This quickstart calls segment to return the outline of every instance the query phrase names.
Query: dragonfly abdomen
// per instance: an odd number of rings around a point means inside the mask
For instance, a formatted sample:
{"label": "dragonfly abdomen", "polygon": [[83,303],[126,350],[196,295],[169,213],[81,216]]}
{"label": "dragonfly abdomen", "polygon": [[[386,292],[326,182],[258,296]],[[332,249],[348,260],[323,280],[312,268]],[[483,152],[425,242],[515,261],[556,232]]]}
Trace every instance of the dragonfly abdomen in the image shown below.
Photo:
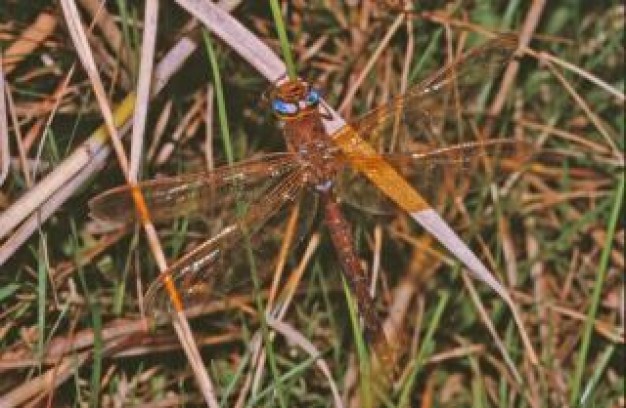
{"label": "dragonfly abdomen", "polygon": [[382,326],[375,309],[373,300],[368,289],[368,279],[357,255],[355,250],[350,227],[344,216],[333,192],[330,190],[321,194],[324,203],[325,219],[326,224],[344,274],[356,296],[360,313],[363,317],[365,326],[369,334],[375,334],[382,333]]}

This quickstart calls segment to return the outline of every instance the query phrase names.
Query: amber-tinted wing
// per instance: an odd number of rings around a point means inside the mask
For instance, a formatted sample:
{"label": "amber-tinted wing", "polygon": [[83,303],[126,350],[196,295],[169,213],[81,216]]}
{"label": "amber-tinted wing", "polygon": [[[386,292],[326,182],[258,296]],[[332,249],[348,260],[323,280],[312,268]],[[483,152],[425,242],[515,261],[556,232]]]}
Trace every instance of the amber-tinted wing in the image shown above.
{"label": "amber-tinted wing", "polygon": [[[245,246],[257,247],[260,241],[270,240],[267,234],[255,234],[288,203],[296,200],[303,189],[303,181],[302,168],[297,167],[280,176],[280,180],[253,201],[245,203],[245,209],[241,209],[231,223],[227,225],[216,235],[196,247],[172,264],[169,269],[150,286],[146,296],[146,307],[151,314],[170,310],[170,299],[164,283],[166,276],[173,281],[182,298],[185,309],[200,304],[205,304],[212,300],[225,299],[235,287],[250,289],[250,267]],[[262,266],[263,259],[257,257],[255,270],[268,270]]]}
{"label": "amber-tinted wing", "polygon": [[[252,246],[257,248],[265,244],[264,238],[253,235],[264,225],[290,201],[297,199],[303,186],[303,168],[296,156],[290,153],[277,153],[241,162],[233,166],[220,168],[215,171],[147,181],[137,184],[144,196],[152,221],[159,222],[186,215],[190,216],[197,212],[206,214],[209,221],[207,235],[213,237],[199,245],[173,263],[167,271],[150,287],[147,297],[147,307],[154,312],[168,310],[170,302],[163,285],[164,276],[170,277],[181,295],[186,308],[197,303],[206,302],[226,294],[240,277],[232,273],[244,270],[240,266],[247,259],[241,241],[247,233]],[[137,221],[129,186],[123,186],[108,191],[93,199],[90,204],[94,219],[121,224]]]}
{"label": "amber-tinted wing", "polygon": [[[497,182],[513,172],[520,169],[532,152],[532,146],[526,142],[504,139],[493,139],[486,142],[469,142],[422,152],[382,154],[382,157],[408,181],[428,203],[435,205],[447,199],[463,196],[477,184],[477,179]],[[385,195],[374,185],[357,172],[347,167],[338,178],[338,189],[342,198],[353,206],[376,213],[387,213],[394,207]],[[350,161],[365,165],[372,159],[366,157],[360,157]]]}
{"label": "amber-tinted wing", "polygon": [[[513,55],[516,48],[515,38],[504,36],[488,42],[482,46],[472,50],[411,89],[407,93],[372,111],[351,125],[360,137],[371,145],[394,167],[401,173],[428,202],[436,202],[444,195],[464,194],[457,187],[459,182],[467,182],[473,175],[486,173],[482,166],[491,166],[492,173],[502,174],[501,170],[505,170],[527,157],[530,151],[528,143],[512,140],[482,140],[479,130],[480,96],[488,79],[495,79],[505,64]],[[387,211],[388,201],[364,177],[348,168],[338,179],[338,189],[341,196],[354,205],[376,211]],[[368,162],[368,157],[349,157],[348,162]]]}
{"label": "amber-tinted wing", "polygon": [[[218,229],[235,221],[236,205],[244,205],[258,201],[285,178],[302,166],[294,154],[288,153],[276,153],[243,161],[231,166],[222,167],[209,172],[191,174],[145,181],[138,184],[147,206],[151,222],[158,223],[183,216],[204,216],[209,220],[219,221],[223,225],[214,225]],[[91,200],[89,204],[92,216],[97,220],[117,224],[125,224],[139,221],[128,186],[121,186],[105,192]]]}
{"label": "amber-tinted wing", "polygon": [[469,118],[476,118],[476,113],[481,111],[481,95],[489,81],[496,79],[504,66],[513,56],[517,46],[515,37],[503,36],[489,41],[483,45],[468,52],[395,99],[370,111],[350,126],[356,130],[360,137],[381,152],[404,152],[466,142],[473,139],[471,128],[466,128],[464,122]]}

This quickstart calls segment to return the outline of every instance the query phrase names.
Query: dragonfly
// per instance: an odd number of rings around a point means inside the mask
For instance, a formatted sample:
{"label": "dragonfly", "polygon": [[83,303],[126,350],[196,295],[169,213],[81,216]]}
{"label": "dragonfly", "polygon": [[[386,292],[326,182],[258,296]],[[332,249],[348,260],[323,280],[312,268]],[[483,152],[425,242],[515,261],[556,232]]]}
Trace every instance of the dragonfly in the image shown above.
{"label": "dragonfly", "polygon": [[[304,194],[312,194],[318,198],[327,230],[343,274],[355,298],[366,332],[376,334],[382,333],[382,325],[369,289],[368,278],[356,251],[351,226],[344,216],[341,200],[373,212],[386,212],[396,201],[398,195],[406,195],[415,207],[428,207],[430,203],[458,194],[452,186],[468,180],[479,166],[487,161],[513,166],[528,155],[527,144],[511,139],[480,139],[480,133],[471,119],[476,116],[467,102],[486,79],[496,77],[499,71],[514,55],[516,44],[514,39],[499,37],[475,48],[425,79],[404,94],[373,110],[334,134],[328,135],[323,124],[329,113],[319,91],[302,79],[288,79],[274,87],[269,96],[271,107],[280,125],[288,149],[282,152],[269,153],[210,171],[145,181],[133,186],[121,186],[105,192],[90,201],[92,217],[103,222],[122,224],[141,222],[142,217],[134,208],[132,195],[135,188],[143,195],[152,222],[162,222],[193,214],[218,214],[223,226],[216,234],[196,246],[176,261],[150,285],[146,295],[146,307],[155,313],[171,309],[167,283],[173,282],[183,301],[183,309],[196,304],[225,287],[227,279],[234,279],[226,272],[233,254],[241,253],[244,239],[255,234],[283,209],[294,203]],[[421,193],[406,193],[404,185],[382,186],[373,184],[389,175],[394,174]],[[467,133],[476,136],[465,140]]]}

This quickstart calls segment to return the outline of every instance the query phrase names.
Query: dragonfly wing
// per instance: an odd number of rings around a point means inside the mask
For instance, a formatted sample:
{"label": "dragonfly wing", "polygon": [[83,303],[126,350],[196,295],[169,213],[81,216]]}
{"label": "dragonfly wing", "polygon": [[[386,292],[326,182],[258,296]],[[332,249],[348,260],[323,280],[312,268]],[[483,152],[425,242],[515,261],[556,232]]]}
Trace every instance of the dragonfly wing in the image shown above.
{"label": "dragonfly wing", "polygon": [[[447,199],[464,196],[473,186],[478,185],[477,181],[488,179],[493,182],[497,182],[522,166],[532,153],[532,146],[526,142],[508,139],[493,139],[483,142],[468,142],[423,152],[403,153],[385,153],[381,156],[417,190],[427,202],[437,205]],[[389,213],[394,206],[382,192],[359,172],[347,167],[338,178],[338,189],[343,199],[354,206],[374,213]],[[366,157],[352,158],[351,162],[365,165],[374,159]]]}
{"label": "dragonfly wing", "polygon": [[[166,283],[167,279],[173,282],[182,299],[184,309],[212,300],[225,299],[228,294],[237,287],[250,287],[250,269],[249,259],[246,255],[246,245],[250,245],[252,249],[261,247],[261,242],[272,241],[271,232],[260,234],[255,234],[281,211],[287,203],[297,200],[304,186],[302,168],[296,168],[281,177],[279,182],[252,203],[230,224],[219,233],[196,247],[172,264],[150,287],[146,295],[146,306],[150,313],[169,312],[171,303]],[[263,270],[263,257],[255,257],[256,269]]]}
{"label": "dragonfly wing", "polygon": [[[145,200],[150,219],[156,223],[167,221],[184,216],[204,216],[208,222],[220,222],[212,230],[217,231],[234,221],[236,214],[236,203],[244,204],[257,201],[279,182],[301,166],[295,155],[288,153],[276,153],[240,162],[234,165],[218,168],[213,171],[145,181],[136,186],[141,192]],[[91,200],[89,204],[92,216],[101,221],[121,225],[138,221],[138,217],[131,194],[131,186],[121,186],[105,192]]]}
{"label": "dragonfly wing", "polygon": [[[365,140],[390,162],[428,201],[434,199],[444,185],[454,186],[459,176],[468,174],[476,165],[485,162],[480,158],[491,157],[515,157],[528,150],[525,143],[516,141],[482,140],[479,129],[480,96],[487,78],[496,78],[498,73],[513,56],[517,45],[514,37],[502,36],[470,51],[391,102],[375,109],[351,125],[361,139]],[[374,211],[387,212],[388,204],[381,194],[357,173],[347,169],[338,179],[338,193],[351,204]],[[347,162],[354,164],[360,161],[368,161],[368,157],[352,156],[347,152]]]}
{"label": "dragonfly wing", "polygon": [[515,53],[517,45],[514,37],[502,36],[470,51],[410,89],[406,93],[371,111],[351,125],[361,137],[381,153],[408,152],[460,143],[475,140],[475,137],[467,137],[473,133],[471,129],[462,125],[468,115],[474,120],[481,109],[481,95],[487,80],[497,78],[498,74]]}

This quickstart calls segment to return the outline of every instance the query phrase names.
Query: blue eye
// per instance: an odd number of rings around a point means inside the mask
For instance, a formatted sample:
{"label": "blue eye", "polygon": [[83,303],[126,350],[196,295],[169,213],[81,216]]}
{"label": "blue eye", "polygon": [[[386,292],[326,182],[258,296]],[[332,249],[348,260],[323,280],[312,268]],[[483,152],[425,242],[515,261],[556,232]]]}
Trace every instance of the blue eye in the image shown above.
{"label": "blue eye", "polygon": [[279,115],[287,115],[287,116],[296,114],[298,110],[297,104],[289,103],[285,102],[279,99],[272,100],[272,109]]}
{"label": "blue eye", "polygon": [[306,96],[305,101],[306,104],[310,106],[318,104],[320,99],[320,95],[318,91],[313,89],[311,89]]}

